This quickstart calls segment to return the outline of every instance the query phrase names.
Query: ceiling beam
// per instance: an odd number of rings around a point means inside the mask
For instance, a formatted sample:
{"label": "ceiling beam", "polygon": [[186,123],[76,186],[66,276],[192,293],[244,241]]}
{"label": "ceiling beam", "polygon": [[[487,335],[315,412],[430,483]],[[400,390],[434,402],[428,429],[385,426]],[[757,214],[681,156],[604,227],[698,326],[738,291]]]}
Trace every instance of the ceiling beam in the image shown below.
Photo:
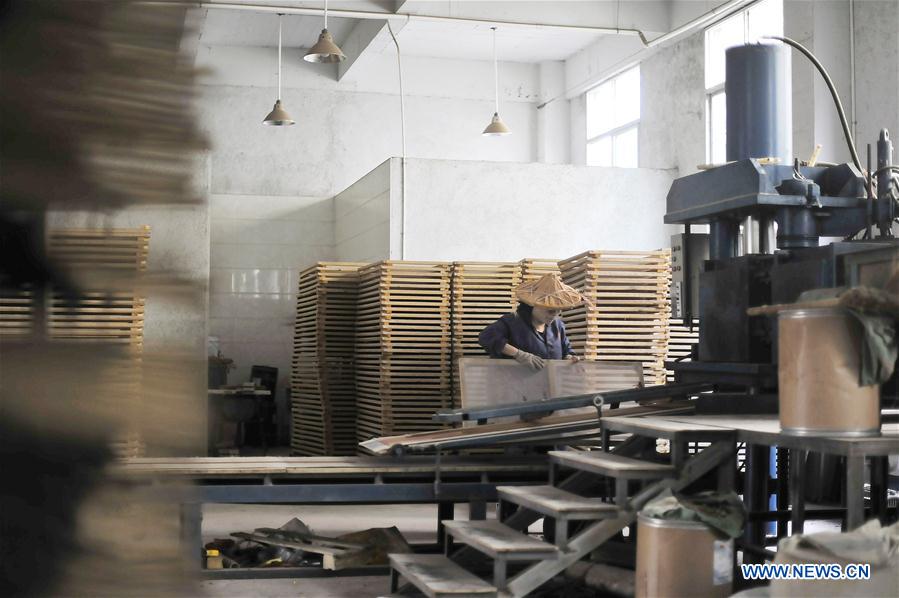
{"label": "ceiling beam", "polygon": [[[340,46],[347,58],[338,64],[337,79],[342,80],[349,74],[362,56],[378,36],[387,29],[387,20],[359,20],[345,40],[340,41]],[[403,27],[405,23],[400,22],[393,26],[394,32]]]}

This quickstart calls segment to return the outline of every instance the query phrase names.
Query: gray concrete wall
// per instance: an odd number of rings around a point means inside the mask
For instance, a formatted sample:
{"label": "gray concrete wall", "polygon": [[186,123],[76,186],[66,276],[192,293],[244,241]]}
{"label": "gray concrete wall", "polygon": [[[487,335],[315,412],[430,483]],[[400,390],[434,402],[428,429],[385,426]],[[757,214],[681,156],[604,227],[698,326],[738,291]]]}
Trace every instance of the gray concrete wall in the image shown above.
{"label": "gray concrete wall", "polygon": [[391,198],[391,175],[394,160],[387,160],[349,187],[334,197],[334,210],[335,258],[339,261],[359,261],[372,262],[390,258]]}

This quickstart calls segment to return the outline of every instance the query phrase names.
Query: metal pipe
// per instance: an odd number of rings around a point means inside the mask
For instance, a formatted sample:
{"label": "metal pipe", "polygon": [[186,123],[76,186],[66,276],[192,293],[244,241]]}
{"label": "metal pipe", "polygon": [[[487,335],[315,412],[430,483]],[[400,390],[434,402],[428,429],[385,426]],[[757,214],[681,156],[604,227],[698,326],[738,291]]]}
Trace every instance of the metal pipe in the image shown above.
{"label": "metal pipe", "polygon": [[773,217],[767,216],[760,220],[760,240],[760,252],[764,254],[774,254],[777,248],[776,239],[776,221]]}
{"label": "metal pipe", "polygon": [[709,259],[716,260],[731,258],[737,256],[738,242],[738,225],[734,222],[724,219],[719,219],[710,223],[709,228]]}
{"label": "metal pipe", "polygon": [[702,27],[717,19],[726,17],[733,13],[759,1],[760,0],[733,0],[713,9],[675,29],[652,40],[646,40],[644,34],[640,34],[644,47],[608,69],[592,75],[584,81],[568,89],[561,94],[546,101],[544,105],[563,98],[569,100],[580,95],[605,80],[615,76],[639,64],[645,57],[646,50],[660,47],[695,29]]}
{"label": "metal pipe", "polygon": [[[370,11],[345,10],[329,8],[327,13],[332,17],[372,20],[391,20],[444,22],[500,25],[504,27],[521,27],[539,29],[555,29],[569,31],[591,32],[609,35],[625,35],[636,36],[645,41],[644,33],[638,29],[600,27],[560,24],[540,24],[515,21],[428,15],[401,13],[385,13]],[[253,4],[183,0],[138,0],[138,3],[152,5],[174,5],[205,9],[239,10],[253,12],[318,16],[323,14],[325,10],[318,8],[304,8]]]}
{"label": "metal pipe", "polygon": [[742,251],[741,255],[746,255],[757,254],[760,252],[759,241],[759,222],[755,217],[750,215],[745,217],[742,222],[743,231],[742,238]]}
{"label": "metal pipe", "polygon": [[854,43],[855,45],[854,26],[855,21],[854,14],[854,0],[849,0],[849,32],[850,84],[851,118],[852,135],[853,139],[857,139],[856,104],[856,84],[855,80],[856,72]]}

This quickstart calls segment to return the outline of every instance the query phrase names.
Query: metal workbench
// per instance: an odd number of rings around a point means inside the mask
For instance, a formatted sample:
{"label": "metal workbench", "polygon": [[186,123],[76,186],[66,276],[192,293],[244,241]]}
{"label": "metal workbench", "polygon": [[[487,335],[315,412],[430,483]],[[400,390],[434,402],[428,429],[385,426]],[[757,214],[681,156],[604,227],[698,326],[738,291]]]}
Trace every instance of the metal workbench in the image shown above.
{"label": "metal workbench", "polygon": [[[121,480],[158,486],[167,482],[185,482],[176,493],[181,504],[182,538],[186,559],[198,569],[202,568],[202,505],[209,503],[244,504],[437,504],[438,510],[438,543],[442,542],[443,529],[439,521],[453,518],[453,504],[468,503],[471,519],[483,519],[486,514],[486,503],[497,500],[496,486],[545,482],[548,469],[546,456],[503,456],[499,460],[473,456],[443,457],[438,466],[433,456],[383,457],[245,457],[223,458],[140,458],[121,461],[110,467],[110,475]],[[207,576],[215,578],[234,578],[321,575],[321,570],[310,568],[283,568],[278,569],[248,569],[205,571]]]}
{"label": "metal workbench", "polygon": [[[698,439],[677,434],[679,426],[692,431],[699,429],[732,431],[736,443],[746,443],[748,458],[768,460],[768,447],[790,450],[789,496],[792,504],[791,518],[793,533],[801,532],[805,521],[805,508],[804,493],[806,456],[811,452],[844,457],[846,465],[846,478],[844,486],[846,513],[846,528],[853,529],[864,523],[864,482],[866,465],[871,467],[871,497],[873,514],[881,519],[885,517],[887,508],[886,498],[887,456],[899,454],[899,423],[886,423],[882,425],[880,436],[857,437],[845,436],[799,436],[782,433],[777,415],[727,416],[672,415],[632,418],[611,418],[604,426],[622,432],[655,430],[660,438],[672,438],[672,451],[680,451],[683,443]],[[743,495],[750,513],[767,509],[766,494],[764,487],[766,479],[749,479]],[[768,467],[755,467],[760,476],[767,476]]]}

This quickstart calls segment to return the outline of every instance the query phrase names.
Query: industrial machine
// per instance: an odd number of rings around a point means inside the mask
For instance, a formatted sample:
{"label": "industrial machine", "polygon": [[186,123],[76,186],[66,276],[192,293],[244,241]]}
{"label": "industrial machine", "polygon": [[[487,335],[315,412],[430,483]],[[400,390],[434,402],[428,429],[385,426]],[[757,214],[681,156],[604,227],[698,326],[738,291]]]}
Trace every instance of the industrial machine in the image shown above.
{"label": "industrial machine", "polygon": [[[845,127],[854,163],[806,165],[793,157],[789,49],[786,45],[754,44],[728,49],[726,58],[727,164],[677,179],[668,193],[665,223],[685,225],[685,230],[676,243],[678,259],[675,284],[679,290],[678,313],[688,322],[698,313],[701,324],[698,348],[693,360],[671,363],[677,382],[712,382],[718,385],[723,401],[702,401],[726,412],[776,410],[776,322],[763,316],[747,316],[748,307],[795,302],[803,291],[858,284],[864,268],[873,269],[877,263],[887,264],[889,273],[899,256],[899,241],[892,236],[897,201],[892,172],[892,145],[887,130],[881,131],[877,149],[876,177],[866,177]],[[697,225],[708,226],[707,244],[703,234],[695,234]],[[690,252],[705,250],[709,253],[698,257]],[[873,283],[883,286],[882,276]]]}
{"label": "industrial machine", "polygon": [[[716,391],[699,396],[696,411],[700,414],[777,413],[777,319],[746,314],[749,307],[795,302],[805,290],[863,285],[885,288],[899,267],[899,241],[893,235],[897,199],[891,142],[887,130],[882,130],[876,142],[876,166],[872,165],[869,145],[867,175],[860,162],[840,102],[827,73],[809,52],[791,40],[780,38],[815,62],[828,84],[838,108],[853,163],[833,164],[802,163],[792,152],[790,61],[788,45],[758,44],[729,48],[726,56],[727,164],[676,179],[667,196],[666,223],[684,225],[684,233],[675,241],[677,308],[686,323],[699,315],[700,335],[691,360],[671,363],[676,383],[712,383]],[[783,487],[788,467],[786,452],[753,446],[747,450],[742,492],[750,513],[769,510],[776,487]],[[821,457],[807,466],[819,468],[814,478],[819,487],[840,487],[834,482],[841,474],[835,457]],[[744,542],[753,546],[765,546],[765,524],[748,525]],[[881,388],[882,403],[895,402],[895,376]],[[697,231],[700,224],[708,227],[707,236]],[[779,479],[775,485],[768,474]]]}

